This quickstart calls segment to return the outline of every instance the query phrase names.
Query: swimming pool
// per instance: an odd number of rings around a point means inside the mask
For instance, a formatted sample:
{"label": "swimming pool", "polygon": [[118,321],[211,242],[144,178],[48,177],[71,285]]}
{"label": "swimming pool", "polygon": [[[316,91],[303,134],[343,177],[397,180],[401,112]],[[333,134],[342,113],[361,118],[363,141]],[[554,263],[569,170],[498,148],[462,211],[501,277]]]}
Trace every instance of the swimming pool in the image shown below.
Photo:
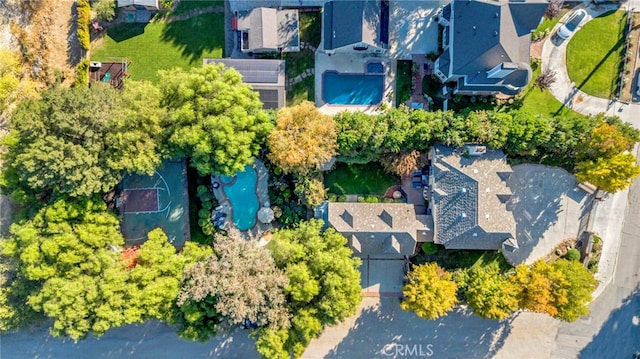
{"label": "swimming pool", "polygon": [[[236,227],[241,231],[245,231],[251,229],[256,224],[256,215],[259,208],[259,201],[256,193],[257,177],[256,171],[251,165],[247,165],[243,171],[237,173],[234,177],[226,176],[221,177],[221,182],[224,183],[223,190],[233,209],[232,219]],[[235,177],[235,182],[232,181]]]}
{"label": "swimming pool", "polygon": [[339,73],[332,71],[323,72],[323,80],[322,93],[324,101],[329,104],[336,105],[378,105],[382,100],[384,81],[384,75],[349,74]]}

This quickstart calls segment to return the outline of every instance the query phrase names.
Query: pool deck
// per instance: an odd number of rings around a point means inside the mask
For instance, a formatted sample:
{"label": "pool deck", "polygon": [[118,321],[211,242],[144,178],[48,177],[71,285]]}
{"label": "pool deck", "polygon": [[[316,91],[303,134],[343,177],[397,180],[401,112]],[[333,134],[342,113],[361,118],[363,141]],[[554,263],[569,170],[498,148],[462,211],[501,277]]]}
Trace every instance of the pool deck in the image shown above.
{"label": "pool deck", "polygon": [[[221,184],[218,188],[213,188],[213,193],[219,204],[218,209],[213,209],[213,213],[218,212],[226,214],[226,219],[221,229],[228,230],[235,226],[233,222],[233,207],[224,192],[224,187],[235,184],[235,178],[230,184],[226,184],[220,181],[220,176],[211,176],[212,183],[217,182]],[[256,159],[252,165],[257,174],[256,192],[258,199],[260,208],[265,207],[270,207],[270,202],[268,194],[268,171],[264,165],[260,160]],[[259,240],[265,233],[269,233],[272,229],[272,223],[263,223],[257,219],[257,211],[256,213],[256,224],[250,229],[246,231],[240,231],[240,233],[246,240],[253,239]]]}
{"label": "pool deck", "polygon": [[[367,113],[375,113],[379,112],[380,105],[385,104],[392,106],[394,105],[393,92],[395,85],[395,75],[396,61],[384,56],[376,56],[370,53],[335,53],[330,56],[318,50],[315,55],[315,99],[316,105],[322,113],[331,115],[345,111],[361,111]],[[326,71],[336,71],[340,73],[365,74],[366,64],[371,62],[378,62],[384,64],[384,72],[385,80],[381,104],[370,105],[332,105],[325,103],[322,97],[323,86],[322,82],[323,78],[322,74]]]}

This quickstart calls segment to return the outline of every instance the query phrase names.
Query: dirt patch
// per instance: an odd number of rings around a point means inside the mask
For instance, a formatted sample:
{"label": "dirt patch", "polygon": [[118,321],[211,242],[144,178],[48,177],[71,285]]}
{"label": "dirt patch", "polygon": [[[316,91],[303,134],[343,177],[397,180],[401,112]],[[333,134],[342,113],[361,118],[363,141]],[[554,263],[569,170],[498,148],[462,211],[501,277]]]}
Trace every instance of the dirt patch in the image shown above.
{"label": "dirt patch", "polygon": [[[15,0],[10,0],[1,3],[0,10],[10,16],[3,21],[2,34],[9,39],[3,41],[11,48],[16,48],[20,51],[25,68],[25,72],[35,80],[48,85],[53,83],[57,80],[63,80],[63,83],[70,84],[73,80],[75,67],[82,57],[82,52],[77,40],[76,27],[76,3],[72,0],[46,0],[27,2]],[[6,35],[8,26],[11,36]]]}

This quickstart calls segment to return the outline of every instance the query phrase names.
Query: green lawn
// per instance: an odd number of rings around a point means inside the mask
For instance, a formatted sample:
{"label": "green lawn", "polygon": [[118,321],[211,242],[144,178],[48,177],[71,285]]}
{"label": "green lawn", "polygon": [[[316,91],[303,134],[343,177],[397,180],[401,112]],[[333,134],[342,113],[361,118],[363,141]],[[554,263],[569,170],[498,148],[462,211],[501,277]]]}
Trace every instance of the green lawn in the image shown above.
{"label": "green lawn", "polygon": [[121,24],[109,29],[101,42],[92,49],[91,61],[108,61],[112,57],[123,57],[129,59],[131,63],[128,69],[132,79],[141,80],[157,81],[157,71],[163,69],[170,69],[177,66],[186,69],[196,66],[201,67],[204,57],[219,58],[223,57],[224,37],[224,15],[211,13],[194,17],[184,21],[178,21],[166,23],[132,24]]}
{"label": "green lawn", "polygon": [[397,60],[396,83],[396,88],[395,92],[396,100],[396,107],[403,103],[410,99],[411,94],[412,72],[412,61],[408,60]]}
{"label": "green lawn", "polygon": [[528,112],[532,114],[540,114],[545,116],[560,117],[573,117],[582,116],[582,115],[565,106],[552,95],[550,91],[546,90],[543,91],[536,87],[532,86],[536,78],[541,72],[539,65],[532,65],[533,70],[532,80],[528,87],[523,92],[523,102],[520,109]]}
{"label": "green lawn", "polygon": [[459,269],[465,269],[479,267],[498,266],[503,273],[514,267],[507,262],[500,251],[465,250],[445,250],[443,246],[438,246],[438,253],[426,257],[422,253],[415,258],[415,264],[420,264],[435,261],[443,268],[451,271]]}
{"label": "green lawn", "polygon": [[618,76],[618,72],[624,49],[624,28],[626,16],[624,11],[608,12],[589,22],[580,29],[570,41],[567,47],[567,69],[570,78],[578,88],[588,94],[603,98],[614,98]]}
{"label": "green lawn", "polygon": [[549,19],[545,17],[542,22],[533,33],[532,35],[532,39],[534,39],[538,37],[542,37],[549,34],[550,32],[553,28],[559,21],[562,17],[562,15],[560,15],[554,18],[550,19]]}
{"label": "green lawn", "polygon": [[[285,53],[281,56],[285,61],[287,78],[291,79],[302,73],[308,69],[313,69],[315,66],[315,56],[314,52],[308,49],[301,49],[300,52]],[[300,12],[300,41],[317,47],[321,40],[321,16],[320,12]],[[301,82],[292,86],[292,87],[287,93],[287,105],[290,106],[296,105],[305,100],[311,101],[315,101],[314,92],[315,86],[314,77],[312,76],[306,78]]]}
{"label": "green lawn", "polygon": [[334,170],[325,175],[325,186],[330,193],[341,195],[347,194],[376,195],[383,195],[388,188],[399,183],[399,177],[386,173],[376,161],[361,165],[338,162]]}

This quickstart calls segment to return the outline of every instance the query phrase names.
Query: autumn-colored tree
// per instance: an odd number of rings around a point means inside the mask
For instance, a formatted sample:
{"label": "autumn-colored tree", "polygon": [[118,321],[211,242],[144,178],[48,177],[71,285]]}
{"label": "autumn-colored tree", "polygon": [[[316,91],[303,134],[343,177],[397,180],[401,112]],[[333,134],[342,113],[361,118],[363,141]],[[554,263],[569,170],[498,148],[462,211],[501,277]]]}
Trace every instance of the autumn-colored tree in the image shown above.
{"label": "autumn-colored tree", "polygon": [[554,304],[554,300],[552,292],[552,283],[547,274],[551,269],[550,265],[542,261],[537,261],[531,267],[523,264],[517,266],[514,274],[509,277],[509,281],[521,289],[518,296],[519,308],[526,309],[536,312],[546,313],[552,316],[557,315],[557,309]]}
{"label": "autumn-colored tree", "polygon": [[412,271],[407,274],[407,283],[403,288],[404,299],[401,303],[401,308],[406,311],[411,310],[415,312],[420,318],[436,319],[444,315],[454,307],[457,302],[456,294],[457,288],[456,284],[452,279],[452,275],[440,267],[435,263],[428,263],[414,267]]}
{"label": "autumn-colored tree", "polygon": [[297,106],[283,108],[278,111],[276,121],[276,128],[268,135],[267,143],[270,151],[268,158],[286,173],[296,173],[305,174],[310,171],[318,169],[336,154],[337,142],[336,125],[332,117],[320,113],[312,102],[306,101]]}
{"label": "autumn-colored tree", "polygon": [[632,149],[636,139],[635,137],[622,132],[616,124],[612,124],[603,122],[593,129],[585,138],[578,151],[578,157],[582,160],[596,160],[602,157],[609,158]]}
{"label": "autumn-colored tree", "polygon": [[[260,327],[289,328],[289,318],[285,305],[285,288],[289,282],[283,271],[277,268],[271,255],[265,247],[258,247],[255,241],[245,241],[237,231],[231,231],[228,237],[219,234],[215,236],[214,254],[188,268],[185,273],[181,291],[177,303],[179,307],[184,307],[184,316],[182,334],[190,339],[204,340],[216,334],[204,321],[218,322],[219,329],[226,330],[242,325],[247,321]],[[212,313],[217,316],[217,320],[210,317]]]}
{"label": "autumn-colored tree", "polygon": [[518,301],[517,297],[520,289],[501,274],[497,266],[492,266],[488,267],[475,267],[469,270],[468,277],[466,284],[465,296],[468,304],[473,309],[474,313],[482,317],[492,319],[501,320],[509,316],[512,312],[518,308]]}
{"label": "autumn-colored tree", "polygon": [[380,162],[385,170],[390,173],[400,176],[408,175],[414,170],[421,168],[421,155],[419,151],[413,151],[397,153],[398,154],[390,153],[381,156]]}
{"label": "autumn-colored tree", "polygon": [[636,158],[630,153],[621,153],[609,158],[605,157],[601,157],[594,161],[588,160],[578,163],[578,170],[576,174],[578,181],[591,183],[599,189],[611,193],[615,193],[628,187],[632,184],[632,180],[640,175],[640,166],[636,166]]}
{"label": "autumn-colored tree", "polygon": [[554,262],[552,266],[555,272],[566,278],[562,294],[566,295],[566,300],[557,303],[558,312],[556,318],[570,322],[577,320],[580,316],[587,315],[589,312],[587,305],[592,299],[591,295],[597,286],[597,282],[592,273],[588,271],[580,261],[560,259]]}

